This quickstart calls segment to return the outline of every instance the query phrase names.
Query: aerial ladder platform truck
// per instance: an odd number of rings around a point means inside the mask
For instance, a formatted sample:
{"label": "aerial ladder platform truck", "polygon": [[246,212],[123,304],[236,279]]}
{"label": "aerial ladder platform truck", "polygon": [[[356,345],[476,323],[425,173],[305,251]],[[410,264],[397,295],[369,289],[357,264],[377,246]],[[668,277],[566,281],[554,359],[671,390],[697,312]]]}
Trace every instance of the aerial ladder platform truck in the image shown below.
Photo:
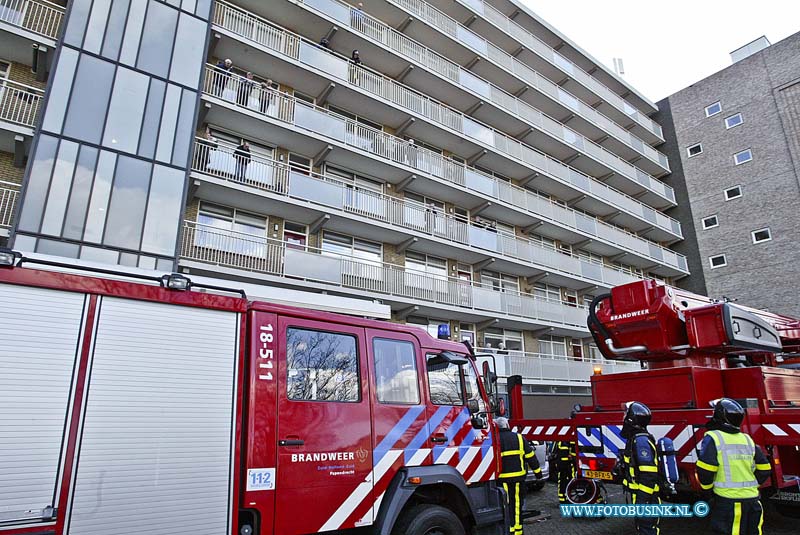
{"label": "aerial ladder platform truck", "polygon": [[653,416],[649,431],[657,440],[666,436],[673,442],[679,470],[676,492],[681,496],[702,494],[695,470],[698,449],[713,411],[710,402],[725,397],[735,399],[747,410],[742,427],[767,454],[773,470],[770,478],[762,487],[762,492],[782,513],[800,515],[800,320],[740,305],[725,299],[713,300],[652,280],[642,280],[613,288],[609,293],[597,296],[590,307],[588,326],[604,359],[640,361],[643,370],[603,375],[595,372],[591,380],[591,406],[576,406],[571,419],[526,419],[522,407],[521,377],[515,375],[509,381],[509,399],[513,425],[531,441],[573,441],[577,448],[577,477],[568,488],[568,498],[575,503],[590,503],[599,499],[602,482],[620,483],[615,467],[620,461],[625,444],[621,432],[625,403],[640,400],[651,408]]}

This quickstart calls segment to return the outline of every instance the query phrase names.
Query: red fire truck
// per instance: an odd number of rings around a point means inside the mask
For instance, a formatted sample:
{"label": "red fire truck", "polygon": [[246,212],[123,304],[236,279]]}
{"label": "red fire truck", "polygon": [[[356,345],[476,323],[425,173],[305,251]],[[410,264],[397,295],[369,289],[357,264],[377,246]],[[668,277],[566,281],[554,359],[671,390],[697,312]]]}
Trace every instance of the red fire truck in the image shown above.
{"label": "red fire truck", "polygon": [[513,423],[528,439],[543,441],[569,440],[577,443],[580,480],[570,487],[572,500],[581,503],[595,500],[597,496],[596,480],[613,480],[612,471],[626,443],[620,434],[625,403],[634,400],[643,402],[651,408],[653,417],[649,430],[655,438],[668,437],[674,442],[680,473],[678,491],[700,493],[694,466],[699,446],[712,411],[709,402],[722,397],[736,398],[747,410],[743,428],[767,454],[772,465],[772,476],[763,489],[784,512],[800,512],[800,369],[800,322],[795,319],[745,307],[726,301],[716,301],[674,288],[651,279],[617,287],[595,299],[591,307],[588,325],[603,356],[608,359],[640,360],[646,370],[591,377],[592,407],[582,407],[571,420],[526,420],[522,414],[522,396],[519,378],[509,380]]}
{"label": "red fire truck", "polygon": [[433,338],[420,329],[374,320],[253,301],[219,287],[196,284],[181,274],[155,276],[98,270],[77,273],[56,262],[35,263],[7,250],[0,255],[0,370],[0,532],[10,535],[166,534],[219,535],[338,533],[410,534],[439,533],[446,535],[507,533],[503,492],[494,484],[500,458],[489,413],[493,382],[481,382],[468,346]]}

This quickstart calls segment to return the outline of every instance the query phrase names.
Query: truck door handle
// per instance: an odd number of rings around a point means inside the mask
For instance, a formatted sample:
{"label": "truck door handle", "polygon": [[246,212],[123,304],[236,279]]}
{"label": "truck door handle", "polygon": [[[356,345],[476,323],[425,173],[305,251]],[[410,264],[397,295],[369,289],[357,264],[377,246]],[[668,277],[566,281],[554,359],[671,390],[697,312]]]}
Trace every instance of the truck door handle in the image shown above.
{"label": "truck door handle", "polygon": [[438,434],[431,437],[431,442],[439,443],[443,443],[447,442],[447,438],[442,434]]}
{"label": "truck door handle", "polygon": [[300,446],[304,445],[304,440],[300,439],[282,439],[284,440],[279,440],[278,445],[281,446]]}

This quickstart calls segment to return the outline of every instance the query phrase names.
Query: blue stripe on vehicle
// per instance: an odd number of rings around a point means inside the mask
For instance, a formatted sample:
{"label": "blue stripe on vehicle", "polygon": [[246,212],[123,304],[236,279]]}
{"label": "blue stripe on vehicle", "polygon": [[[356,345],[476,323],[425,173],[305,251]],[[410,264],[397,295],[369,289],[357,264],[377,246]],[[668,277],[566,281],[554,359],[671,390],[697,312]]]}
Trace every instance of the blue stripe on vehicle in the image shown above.
{"label": "blue stripe on vehicle", "polygon": [[[596,445],[591,443],[585,435],[585,434],[580,431],[578,431],[577,435],[579,444],[590,447],[596,447]],[[601,453],[599,454],[594,454],[594,457],[600,458],[604,458],[606,456]],[[579,457],[580,455],[580,449],[579,451]]]}
{"label": "blue stripe on vehicle", "polygon": [[433,456],[435,460],[434,462],[438,462],[439,458],[444,450],[446,448],[461,429],[466,420],[469,418],[467,409],[466,408],[461,411],[453,422],[449,426],[445,433],[446,440],[444,444],[440,446],[435,446],[433,449]]}
{"label": "blue stripe on vehicle", "polygon": [[377,446],[374,451],[373,458],[373,467],[381,461],[383,457],[396,443],[403,435],[413,423],[424,409],[424,406],[415,406],[410,408]]}
{"label": "blue stripe on vehicle", "polygon": [[459,446],[459,459],[463,458],[463,456],[468,452],[469,448],[474,442],[478,435],[474,429],[470,429],[466,436]]}
{"label": "blue stripe on vehicle", "polygon": [[492,446],[493,442],[492,441],[492,433],[488,432],[486,437],[482,445],[481,449],[481,453],[482,457],[486,455],[488,451]]}
{"label": "blue stripe on vehicle", "polygon": [[621,427],[617,426],[605,426],[615,434],[622,442],[626,442],[626,439],[622,437],[621,432]]}
{"label": "blue stripe on vehicle", "polygon": [[405,449],[404,452],[404,457],[406,464],[410,459],[424,444],[447,415],[451,409],[451,407],[441,406],[420,430]]}

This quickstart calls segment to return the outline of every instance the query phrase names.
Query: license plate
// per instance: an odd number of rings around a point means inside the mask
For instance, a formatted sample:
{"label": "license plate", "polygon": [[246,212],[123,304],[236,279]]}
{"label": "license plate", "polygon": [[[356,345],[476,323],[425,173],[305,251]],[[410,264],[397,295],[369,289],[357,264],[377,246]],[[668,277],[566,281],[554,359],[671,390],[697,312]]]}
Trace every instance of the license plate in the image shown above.
{"label": "license plate", "polygon": [[613,480],[613,476],[612,476],[611,472],[605,471],[594,471],[588,470],[590,471],[584,471],[584,477],[594,479]]}

